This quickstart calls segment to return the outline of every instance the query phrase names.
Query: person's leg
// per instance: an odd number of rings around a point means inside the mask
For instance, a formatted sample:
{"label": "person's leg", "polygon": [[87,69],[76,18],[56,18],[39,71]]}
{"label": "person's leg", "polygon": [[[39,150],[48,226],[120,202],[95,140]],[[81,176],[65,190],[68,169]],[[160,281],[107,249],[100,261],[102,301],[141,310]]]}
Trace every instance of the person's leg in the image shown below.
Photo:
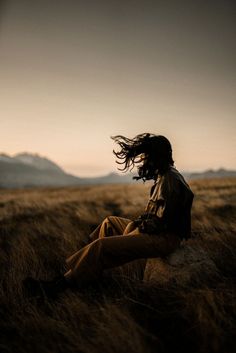
{"label": "person's leg", "polygon": [[137,259],[155,257],[164,257],[172,252],[176,248],[179,246],[180,242],[176,235],[170,234],[159,236],[144,234],[128,234],[130,235],[120,236],[106,237],[98,239],[78,251],[72,262],[70,257],[67,261],[70,269],[65,275],[66,280],[76,283],[79,287],[98,279],[102,273],[103,270],[115,267]]}
{"label": "person's leg", "polygon": [[[165,257],[175,250],[180,244],[180,240],[176,235],[168,234],[161,236],[142,234],[137,234],[137,229],[128,235],[116,236],[98,239],[92,243],[84,247],[78,252],[73,264],[68,272],[63,276],[52,281],[43,281],[30,278],[26,279],[24,286],[30,290],[32,295],[46,296],[49,298],[56,298],[60,292],[64,291],[67,288],[75,285],[80,288],[90,283],[94,280],[98,280],[103,271],[107,269],[116,267],[137,259],[146,259],[150,257]],[[140,261],[141,267],[138,269],[144,272],[146,261]]]}
{"label": "person's leg", "polygon": [[[110,237],[116,235],[122,235],[125,230],[127,226],[131,221],[131,220],[125,218],[114,216],[107,216],[103,221],[89,236],[90,240],[90,244],[91,243],[96,240],[99,239],[106,237]],[[80,251],[80,250],[73,254],[66,260],[67,268],[70,269],[74,264]]]}
{"label": "person's leg", "polygon": [[131,220],[121,217],[113,216],[109,216],[104,219],[104,221],[89,235],[89,239],[92,241],[97,240],[95,239],[116,235],[122,235],[127,225],[127,224],[131,222]]}

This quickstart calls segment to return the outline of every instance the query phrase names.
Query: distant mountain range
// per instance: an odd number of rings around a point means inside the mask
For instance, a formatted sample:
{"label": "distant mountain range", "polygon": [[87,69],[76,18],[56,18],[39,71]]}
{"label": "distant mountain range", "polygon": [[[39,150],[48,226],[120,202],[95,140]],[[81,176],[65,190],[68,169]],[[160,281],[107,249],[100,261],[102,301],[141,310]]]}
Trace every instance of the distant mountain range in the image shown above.
{"label": "distant mountain range", "polygon": [[214,170],[210,169],[202,172],[186,173],[184,173],[186,178],[191,179],[198,179],[215,178],[232,177],[236,177],[236,170],[227,170],[223,168],[219,168],[221,169]]}
{"label": "distant mountain range", "polygon": [[118,183],[126,183],[132,181],[132,176],[127,175],[121,176],[115,173],[111,173],[104,176],[92,178],[81,178],[67,173],[55,163],[48,159],[37,154],[23,153],[18,154],[12,157],[2,153],[0,156],[0,188],[16,188],[40,186],[69,186],[76,185],[95,184]]}
{"label": "distant mountain range", "polygon": [[[116,173],[111,173],[107,175],[99,177],[83,178],[72,175],[67,173],[55,163],[48,159],[37,154],[23,153],[17,154],[13,157],[2,153],[0,156],[0,188],[21,188],[41,186],[48,186],[55,187],[64,186],[96,184],[123,183],[128,183],[132,181],[132,174],[124,175],[120,175]],[[182,173],[186,179],[229,177],[236,177],[236,171],[226,170],[221,168],[215,171],[213,170],[209,170],[199,173]]]}

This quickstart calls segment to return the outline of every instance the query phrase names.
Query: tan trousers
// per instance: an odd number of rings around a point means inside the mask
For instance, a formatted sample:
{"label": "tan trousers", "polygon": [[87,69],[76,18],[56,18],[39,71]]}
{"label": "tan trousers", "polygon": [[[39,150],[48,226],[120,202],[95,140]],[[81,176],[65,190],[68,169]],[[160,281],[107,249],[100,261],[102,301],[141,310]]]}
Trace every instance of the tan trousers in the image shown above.
{"label": "tan trousers", "polygon": [[[160,235],[152,235],[140,233],[137,228],[134,228],[132,222],[128,219],[113,216],[109,216],[97,227],[93,233],[89,236],[92,242],[75,253],[66,260],[68,271],[65,275],[66,278],[74,282],[79,286],[83,286],[95,280],[98,280],[104,270],[123,265],[131,261],[138,259],[145,259],[155,257],[165,257],[175,250],[180,244],[180,240],[175,234],[171,233]],[[142,269],[144,273],[146,261],[142,261]]]}

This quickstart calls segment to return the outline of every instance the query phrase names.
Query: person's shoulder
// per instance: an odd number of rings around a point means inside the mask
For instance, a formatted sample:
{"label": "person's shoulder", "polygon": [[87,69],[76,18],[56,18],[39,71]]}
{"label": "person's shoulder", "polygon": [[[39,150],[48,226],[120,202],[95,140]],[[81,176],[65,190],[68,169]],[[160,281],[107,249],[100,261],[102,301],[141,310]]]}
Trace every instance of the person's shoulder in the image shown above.
{"label": "person's shoulder", "polygon": [[181,180],[182,178],[182,176],[178,170],[173,166],[169,166],[169,167],[165,173],[163,174],[162,179],[169,180],[169,181],[173,180],[173,181],[177,180]]}
{"label": "person's shoulder", "polygon": [[189,188],[189,186],[187,182],[184,177],[175,166],[169,166],[168,170],[166,172],[163,176],[163,182],[168,183],[172,188],[177,189],[181,188],[184,186],[187,188]]}
{"label": "person's shoulder", "polygon": [[158,175],[157,180],[156,178],[156,183],[161,185],[162,184],[168,185],[171,187],[176,187],[181,184],[188,186],[188,185],[182,174],[179,172],[175,166],[169,166],[165,173],[161,175]]}
{"label": "person's shoulder", "polygon": [[189,194],[191,194],[193,197],[194,195],[188,183],[185,179],[183,175],[173,166],[171,166],[168,171],[168,175],[172,182],[175,186],[178,184],[180,188]]}
{"label": "person's shoulder", "polygon": [[187,183],[184,177],[175,166],[170,166],[166,174],[167,174],[168,177],[173,179],[181,181],[183,183],[187,184]]}

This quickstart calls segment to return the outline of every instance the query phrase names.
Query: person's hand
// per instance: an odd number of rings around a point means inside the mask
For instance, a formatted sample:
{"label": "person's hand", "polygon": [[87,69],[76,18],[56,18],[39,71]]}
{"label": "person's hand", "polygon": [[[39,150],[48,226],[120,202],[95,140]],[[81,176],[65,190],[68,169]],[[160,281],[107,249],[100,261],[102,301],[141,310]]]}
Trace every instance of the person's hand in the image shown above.
{"label": "person's hand", "polygon": [[141,214],[138,218],[134,220],[129,223],[128,224],[125,229],[123,233],[123,234],[127,234],[134,231],[136,229],[140,227],[144,221],[146,219],[151,216],[147,213],[142,213],[144,214]]}
{"label": "person's hand", "polygon": [[161,219],[157,217],[153,217],[153,218],[143,220],[138,227],[140,232],[142,233],[153,234],[158,234],[162,232],[166,231],[166,227],[165,223]]}

